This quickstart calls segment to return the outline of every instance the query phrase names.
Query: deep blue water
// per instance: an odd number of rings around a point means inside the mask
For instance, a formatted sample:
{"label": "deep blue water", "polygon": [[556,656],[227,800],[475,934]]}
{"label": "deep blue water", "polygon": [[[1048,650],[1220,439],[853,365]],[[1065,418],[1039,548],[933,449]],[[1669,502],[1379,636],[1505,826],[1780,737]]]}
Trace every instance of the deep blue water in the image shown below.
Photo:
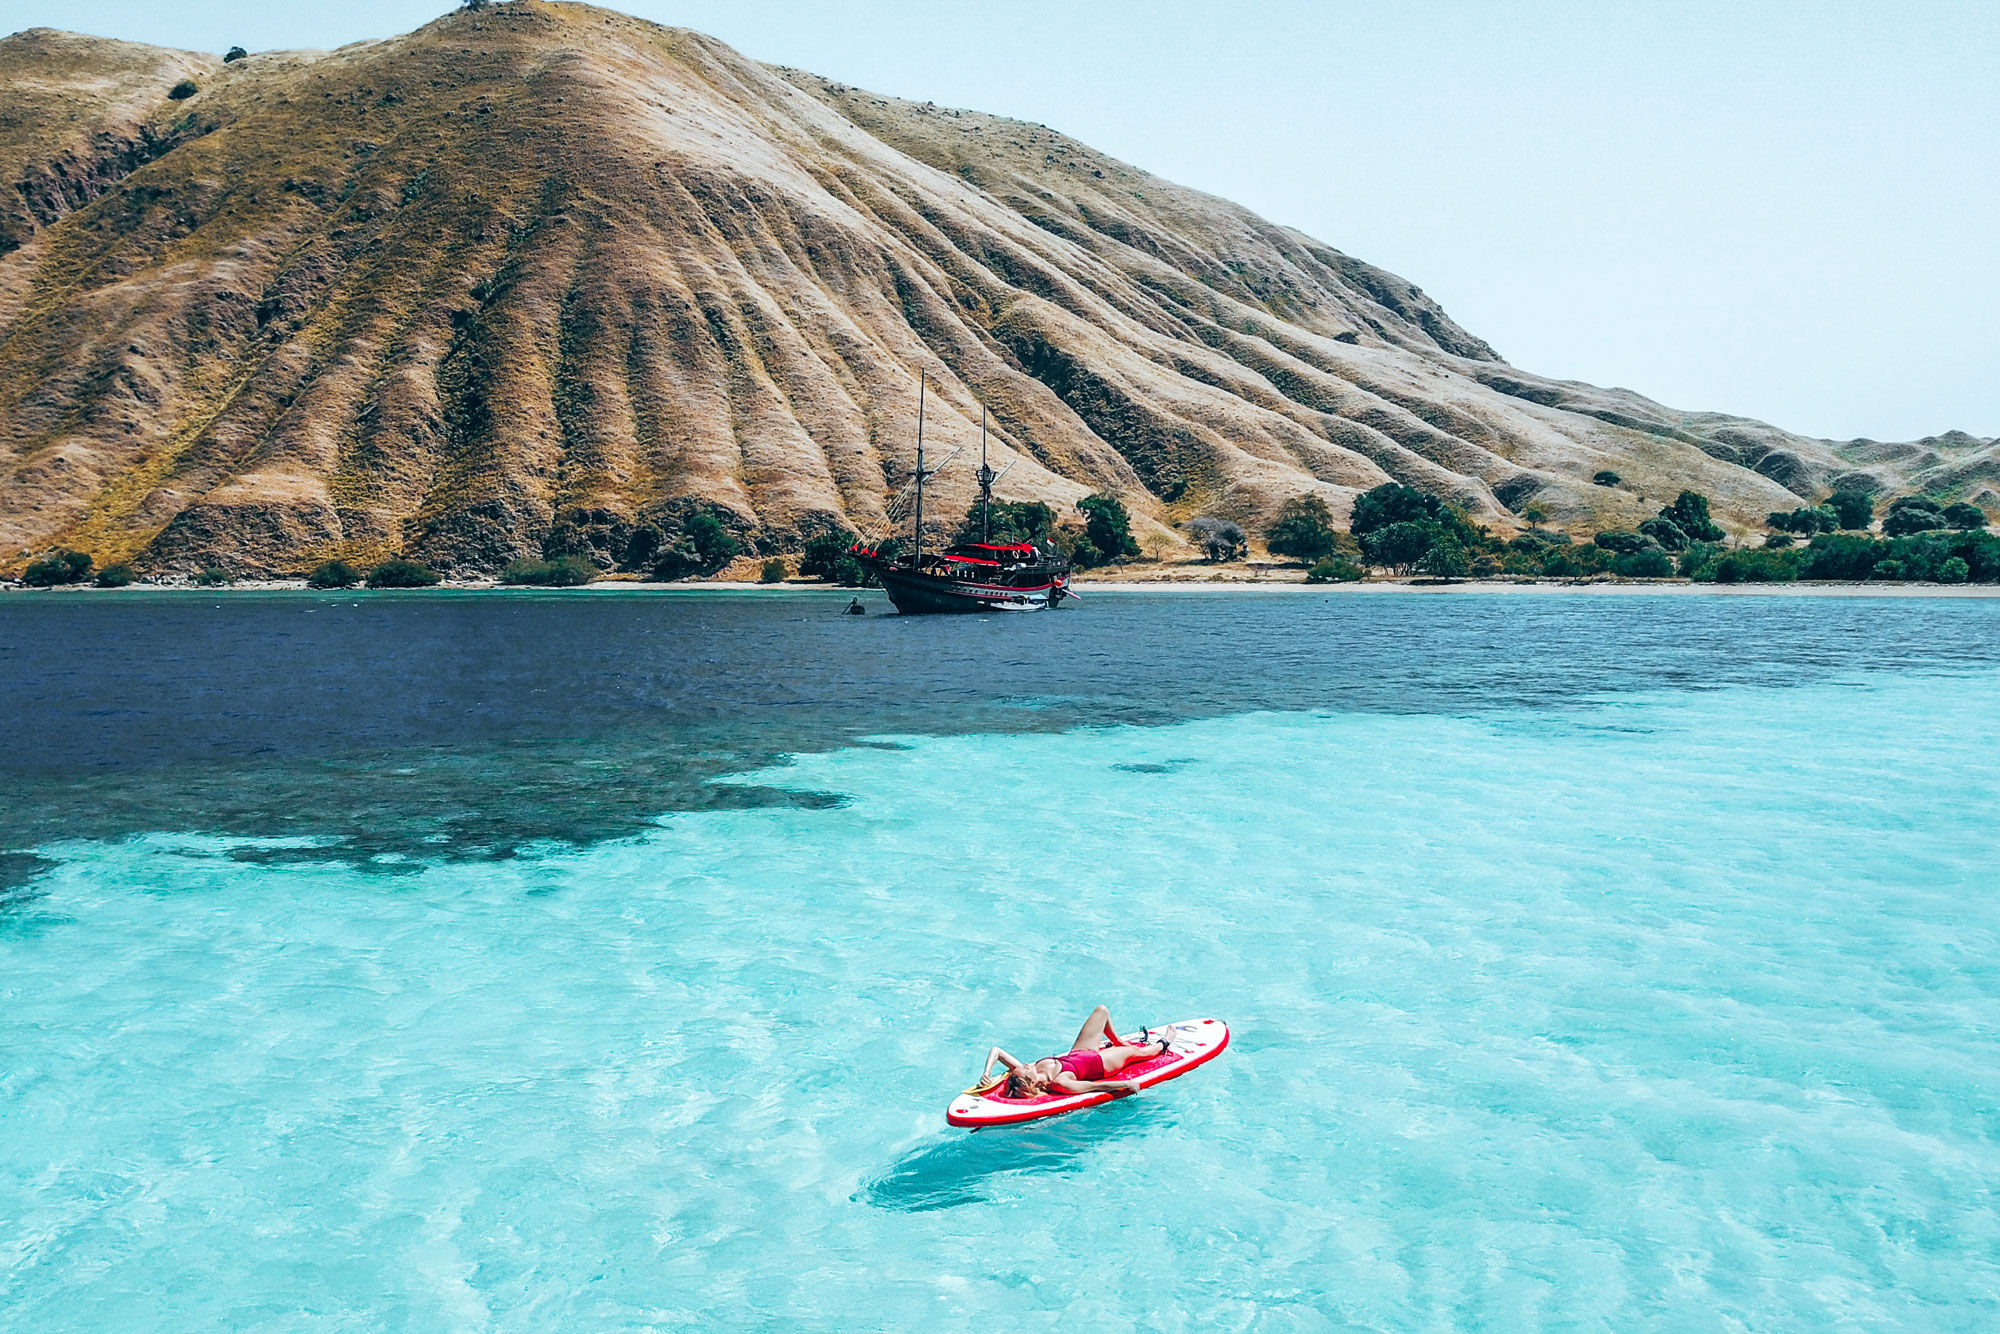
{"label": "deep blue water", "polygon": [[[939,1328],[1013,1312],[1097,1329],[1988,1328],[1996,1317],[2000,974],[1995,974],[2000,606],[1986,601],[1222,593],[1102,595],[1056,615],[956,619],[835,616],[843,597],[789,594],[54,595],[0,597],[0,1218],[0,1327],[46,1329]],[[1058,1047],[1098,999],[1124,1024],[1219,1014],[1238,1040],[1214,1067],[1143,1097],[1022,1133],[948,1133],[941,1111],[989,1045]]]}

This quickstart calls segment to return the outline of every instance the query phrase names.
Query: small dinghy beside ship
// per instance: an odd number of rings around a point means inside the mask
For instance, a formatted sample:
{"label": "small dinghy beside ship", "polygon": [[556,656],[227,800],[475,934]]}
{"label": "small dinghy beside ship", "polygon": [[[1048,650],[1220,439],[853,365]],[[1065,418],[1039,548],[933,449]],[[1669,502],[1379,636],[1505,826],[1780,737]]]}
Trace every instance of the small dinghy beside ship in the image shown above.
{"label": "small dinghy beside ship", "polygon": [[1070,591],[1071,562],[1055,552],[1046,552],[1031,542],[991,542],[986,522],[991,513],[993,486],[1003,474],[993,472],[986,459],[986,418],[982,409],[980,466],[976,475],[981,497],[982,541],[951,545],[940,551],[924,550],[924,483],[948,465],[955,453],[936,467],[925,467],[923,436],[925,382],[920,379],[916,472],[909,486],[890,508],[892,520],[909,497],[914,496],[913,543],[910,552],[883,554],[878,548],[856,545],[851,554],[874,574],[900,614],[960,612],[1038,611],[1079,595]]}

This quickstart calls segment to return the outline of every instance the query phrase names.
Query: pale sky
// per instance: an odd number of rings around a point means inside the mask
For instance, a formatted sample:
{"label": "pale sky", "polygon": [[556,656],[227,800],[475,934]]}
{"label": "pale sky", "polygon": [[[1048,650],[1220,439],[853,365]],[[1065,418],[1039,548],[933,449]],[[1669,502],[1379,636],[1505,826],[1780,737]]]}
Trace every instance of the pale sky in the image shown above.
{"label": "pale sky", "polygon": [[[874,0],[626,0],[618,9],[712,33],[754,58],[806,68],[868,89],[1041,122],[1146,170],[1229,198],[1415,281],[1513,363],[1534,372],[1632,388],[1679,409],[1737,412],[1817,436],[1909,439],[1954,428],[2000,436],[2000,0],[1691,0],[1642,4],[1613,0],[1308,0],[1196,4],[1157,0],[1022,0],[985,4]],[[0,0],[0,31],[43,25],[207,51],[336,45],[406,31],[451,8],[450,0],[343,0],[343,4],[273,5],[267,0]]]}

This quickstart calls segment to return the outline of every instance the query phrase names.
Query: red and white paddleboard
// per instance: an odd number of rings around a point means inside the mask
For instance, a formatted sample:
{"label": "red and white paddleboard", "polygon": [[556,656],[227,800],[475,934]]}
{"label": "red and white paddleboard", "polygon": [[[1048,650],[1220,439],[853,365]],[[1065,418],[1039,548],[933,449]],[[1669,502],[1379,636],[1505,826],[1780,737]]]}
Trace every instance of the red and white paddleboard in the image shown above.
{"label": "red and white paddleboard", "polygon": [[[1102,1091],[1079,1094],[1052,1093],[1025,1100],[1007,1097],[1004,1080],[969,1089],[954,1099],[947,1109],[948,1124],[975,1129],[1021,1123],[1067,1113],[1111,1101],[1113,1095]],[[1167,1040],[1168,1052],[1127,1065],[1113,1078],[1134,1080],[1144,1089],[1177,1077],[1213,1059],[1227,1047],[1231,1036],[1225,1023],[1212,1017],[1149,1027],[1150,1040]]]}

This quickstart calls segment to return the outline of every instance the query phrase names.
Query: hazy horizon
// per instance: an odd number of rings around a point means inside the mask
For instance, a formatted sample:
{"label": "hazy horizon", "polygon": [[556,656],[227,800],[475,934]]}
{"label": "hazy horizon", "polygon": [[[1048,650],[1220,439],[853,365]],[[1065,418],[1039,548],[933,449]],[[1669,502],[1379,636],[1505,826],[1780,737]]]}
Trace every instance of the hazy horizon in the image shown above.
{"label": "hazy horizon", "polygon": [[[1751,13],[1709,0],[1662,12],[1584,4],[1482,5],[1434,0],[1385,12],[1349,3],[1276,3],[1242,15],[1189,4],[1015,5],[949,11],[876,0],[795,9],[765,0],[631,0],[610,7],[710,33],[757,59],[804,68],[870,89],[1040,122],[1153,173],[1216,194],[1411,279],[1511,362],[1538,373],[1631,388],[1680,410],[1740,413],[1814,436],[1910,439],[1954,429],[2000,435],[2000,261],[1991,242],[2000,205],[2000,5],[1768,4]],[[233,0],[180,10],[120,0],[14,0],[5,27],[47,26],[204,51],[330,46],[409,31],[453,5],[364,0],[336,9],[281,11]]]}

